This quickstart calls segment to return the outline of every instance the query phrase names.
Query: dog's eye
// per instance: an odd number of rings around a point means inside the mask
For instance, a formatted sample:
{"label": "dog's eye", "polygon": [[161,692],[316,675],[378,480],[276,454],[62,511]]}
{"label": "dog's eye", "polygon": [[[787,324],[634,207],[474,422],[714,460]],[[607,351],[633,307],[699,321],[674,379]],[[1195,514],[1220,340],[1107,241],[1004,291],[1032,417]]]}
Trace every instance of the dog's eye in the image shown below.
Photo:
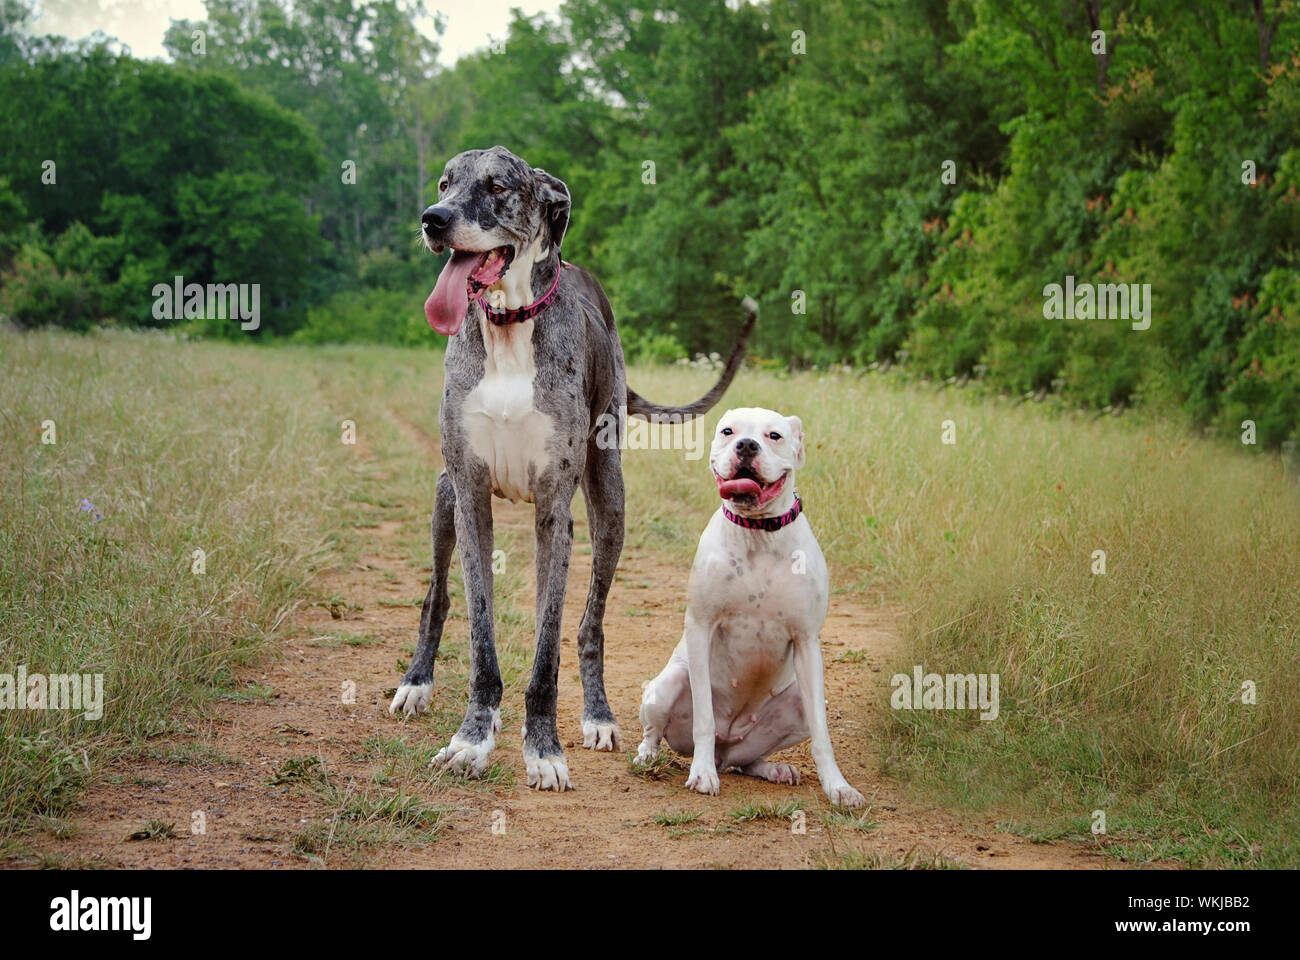
{"label": "dog's eye", "polygon": [[505,187],[500,184],[492,184],[492,192],[495,194],[500,194],[505,191]]}
{"label": "dog's eye", "polygon": [[772,432],[768,435],[771,440],[776,441],[780,441],[782,438],[781,434],[776,432]]}
{"label": "dog's eye", "polygon": [[732,436],[733,432],[732,428],[727,427],[721,429],[720,433],[724,436]]}
{"label": "dog's eye", "polygon": [[439,188],[438,188],[440,192],[445,192],[448,187],[448,182],[445,180],[439,183]]}

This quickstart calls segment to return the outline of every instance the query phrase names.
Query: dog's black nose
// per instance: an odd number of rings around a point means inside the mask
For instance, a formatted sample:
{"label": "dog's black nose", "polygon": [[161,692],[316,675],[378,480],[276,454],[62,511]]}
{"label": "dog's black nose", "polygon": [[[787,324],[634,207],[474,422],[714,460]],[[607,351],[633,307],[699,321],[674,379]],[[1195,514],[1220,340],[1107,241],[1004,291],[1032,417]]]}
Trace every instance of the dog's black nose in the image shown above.
{"label": "dog's black nose", "polygon": [[452,220],[452,212],[446,208],[435,205],[425,209],[421,219],[425,231],[445,230]]}
{"label": "dog's black nose", "polygon": [[735,447],[737,454],[741,457],[752,457],[758,454],[760,447],[756,440],[749,438],[742,438],[736,442]]}

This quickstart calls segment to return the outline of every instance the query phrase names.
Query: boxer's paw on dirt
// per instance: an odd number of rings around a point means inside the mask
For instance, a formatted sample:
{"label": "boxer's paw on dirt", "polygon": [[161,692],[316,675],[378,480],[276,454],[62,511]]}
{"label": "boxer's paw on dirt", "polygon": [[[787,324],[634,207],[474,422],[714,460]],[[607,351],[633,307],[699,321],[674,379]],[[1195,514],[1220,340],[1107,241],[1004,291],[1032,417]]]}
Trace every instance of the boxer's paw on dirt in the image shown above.
{"label": "boxer's paw on dirt", "polygon": [[717,796],[720,792],[720,782],[718,773],[715,766],[710,763],[702,763],[697,760],[692,763],[686,786],[703,794]]}
{"label": "boxer's paw on dirt", "polygon": [[652,761],[658,753],[658,741],[652,744],[650,739],[646,738],[640,743],[637,750],[636,759],[636,764],[645,765]]}
{"label": "boxer's paw on dirt", "polygon": [[834,784],[825,787],[825,793],[834,806],[857,807],[865,805],[865,799],[862,794],[845,782]]}
{"label": "boxer's paw on dirt", "polygon": [[801,781],[801,776],[798,768],[791,764],[780,763],[776,764],[765,761],[758,761],[741,768],[741,772],[747,775],[764,779],[770,782],[792,785],[799,785]]}
{"label": "boxer's paw on dirt", "polygon": [[589,720],[584,718],[582,722],[583,742],[583,747],[599,751],[622,751],[621,731],[616,721],[598,722]]}
{"label": "boxer's paw on dirt", "polygon": [[389,714],[396,714],[399,710],[408,715],[413,716],[425,711],[430,703],[432,698],[434,687],[433,679],[426,683],[418,684],[403,682],[398,688],[388,710]]}

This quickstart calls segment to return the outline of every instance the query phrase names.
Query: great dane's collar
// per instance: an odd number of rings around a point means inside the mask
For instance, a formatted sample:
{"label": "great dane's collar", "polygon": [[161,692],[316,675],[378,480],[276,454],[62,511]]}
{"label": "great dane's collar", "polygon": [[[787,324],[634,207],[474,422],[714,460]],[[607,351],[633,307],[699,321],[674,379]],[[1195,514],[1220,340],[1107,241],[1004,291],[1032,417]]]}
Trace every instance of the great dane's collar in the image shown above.
{"label": "great dane's collar", "polygon": [[535,302],[522,308],[499,310],[489,306],[483,294],[479,294],[475,299],[490,322],[498,326],[527,321],[535,317],[546,309],[557,294],[562,273],[572,265],[560,259],[560,265],[553,282],[545,294]]}
{"label": "great dane's collar", "polygon": [[792,523],[800,514],[802,510],[801,501],[796,491],[793,507],[788,511],[778,517],[750,518],[734,514],[723,504],[722,511],[728,520],[735,524],[750,529],[759,529],[770,532],[778,530]]}

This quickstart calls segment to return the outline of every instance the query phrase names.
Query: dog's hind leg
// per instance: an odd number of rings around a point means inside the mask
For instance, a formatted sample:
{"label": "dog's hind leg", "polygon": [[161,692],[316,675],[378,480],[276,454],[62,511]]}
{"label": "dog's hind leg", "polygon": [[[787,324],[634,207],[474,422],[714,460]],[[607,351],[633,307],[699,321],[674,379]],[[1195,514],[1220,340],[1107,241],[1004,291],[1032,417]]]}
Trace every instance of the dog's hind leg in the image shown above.
{"label": "dog's hind leg", "polygon": [[444,470],[437,481],[435,502],[431,524],[432,555],[433,561],[430,585],[422,606],[416,649],[410,665],[389,707],[390,714],[400,710],[409,715],[417,714],[425,710],[431,701],[434,688],[434,665],[450,603],[447,579],[452,554],[456,545],[455,514],[455,491],[449,476]]}
{"label": "dog's hind leg", "polygon": [[614,578],[624,540],[625,505],[620,453],[617,448],[603,449],[594,441],[589,444],[586,467],[582,482],[592,548],[592,570],[586,607],[577,634],[581,677],[584,690],[584,707],[582,719],[583,746],[590,749],[621,751],[621,732],[608,702],[603,680],[604,644],[603,620],[607,597]]}
{"label": "dog's hind leg", "polygon": [[469,612],[471,671],[469,701],[463,722],[449,744],[434,757],[433,764],[479,776],[485,773],[501,724],[499,708],[503,689],[495,649],[493,611],[493,579],[491,563],[493,544],[493,527],[490,486],[484,465],[480,461],[471,465],[462,465],[457,476],[455,522]]}
{"label": "dog's hind leg", "polygon": [[645,685],[639,715],[644,736],[638,748],[636,760],[643,764],[649,762],[658,752],[660,742],[667,737],[671,748],[688,756],[693,750],[691,735],[693,721],[688,669],[685,663],[673,656],[659,675]]}

